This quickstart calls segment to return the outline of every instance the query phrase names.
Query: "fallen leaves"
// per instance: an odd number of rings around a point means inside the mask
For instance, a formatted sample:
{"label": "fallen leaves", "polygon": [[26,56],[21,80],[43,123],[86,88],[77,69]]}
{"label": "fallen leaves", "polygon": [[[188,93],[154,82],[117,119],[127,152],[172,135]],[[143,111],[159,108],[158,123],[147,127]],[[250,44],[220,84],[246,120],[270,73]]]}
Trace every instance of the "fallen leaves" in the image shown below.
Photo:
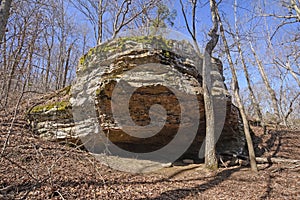
{"label": "fallen leaves", "polygon": [[[86,152],[69,147],[41,140],[37,137],[25,126],[15,126],[9,144],[0,160],[0,199],[83,199],[259,199],[263,198],[272,199],[300,199],[300,170],[299,166],[286,164],[260,165],[260,170],[257,174],[253,173],[247,168],[238,166],[225,168],[221,168],[216,172],[211,172],[203,169],[201,165],[176,166],[163,169],[160,172],[136,175],[117,171],[103,165]],[[289,159],[300,159],[300,131],[270,131],[268,135],[262,135],[261,130],[255,131],[257,148],[263,152],[260,156],[274,156],[279,157],[283,156]],[[0,131],[0,141],[2,146],[5,139],[7,127],[3,126]],[[18,119],[18,124],[24,124],[23,119]]]}

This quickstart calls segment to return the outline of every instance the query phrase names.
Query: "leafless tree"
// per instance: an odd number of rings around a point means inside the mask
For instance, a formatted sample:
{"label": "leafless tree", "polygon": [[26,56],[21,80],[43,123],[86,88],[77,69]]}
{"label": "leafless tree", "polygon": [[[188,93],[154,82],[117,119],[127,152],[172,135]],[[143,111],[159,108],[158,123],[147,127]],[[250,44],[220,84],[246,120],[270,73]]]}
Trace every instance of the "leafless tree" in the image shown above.
{"label": "leafless tree", "polygon": [[[207,168],[214,170],[218,168],[218,161],[216,157],[216,153],[215,146],[216,142],[215,135],[215,114],[213,98],[212,93],[212,88],[211,71],[212,65],[211,61],[212,57],[212,53],[218,42],[219,35],[217,34],[218,30],[218,22],[216,14],[216,3],[214,0],[210,0],[210,7],[213,25],[213,26],[208,34],[211,38],[207,44],[206,43],[202,68],[202,72],[203,82],[202,82],[204,101],[205,108],[206,126],[205,149],[205,164]],[[200,49],[198,45],[197,37],[196,32],[196,18],[197,0],[191,1],[192,7],[192,21],[191,19],[192,26],[189,25],[189,23],[186,11],[185,11],[183,2],[180,0],[181,8],[183,16],[185,21],[186,27],[193,40],[195,44],[198,55],[200,56]]]}
{"label": "leafless tree", "polygon": [[258,171],[257,168],[255,156],[252,139],[251,137],[250,130],[248,122],[243,103],[242,104],[241,98],[239,92],[239,84],[238,82],[236,70],[233,62],[232,59],[228,43],[226,38],[224,29],[223,24],[218,11],[218,10],[217,6],[215,12],[216,13],[218,22],[220,23],[220,31],[221,35],[224,45],[225,51],[227,55],[228,62],[231,70],[233,83],[233,90],[241,115],[244,127],[244,130],[247,142],[251,167],[252,171]]}
{"label": "leafless tree", "polygon": [[[234,6],[235,24],[235,34],[230,30],[232,34],[233,39],[238,50],[239,55],[244,73],[246,79],[248,91],[249,91],[251,103],[254,108],[256,116],[258,117],[258,119],[261,123],[265,130],[265,126],[263,116],[258,102],[255,95],[252,87],[251,84],[249,72],[245,58],[243,53],[242,46],[240,39],[240,33],[238,25],[237,14],[237,7],[236,2],[237,4],[236,0]],[[230,26],[229,29],[231,29]]]}
{"label": "leafless tree", "polygon": [[[77,44],[81,35],[76,35],[74,25],[70,16],[67,16],[66,11],[63,6],[63,0],[58,2],[50,1],[40,1],[36,2],[28,1],[19,1],[13,2],[13,7],[8,25],[8,30],[3,39],[0,56],[0,74],[1,78],[0,85],[1,89],[0,94],[1,97],[0,101],[1,107],[6,107],[8,103],[13,103],[10,99],[15,99],[14,97],[21,89],[25,79],[27,80],[26,91],[38,92],[42,92],[63,87],[70,83],[71,71],[74,73],[78,58],[81,53],[77,48]],[[30,66],[30,77],[24,77],[27,71]]]}
{"label": "leafless tree", "polygon": [[256,63],[262,77],[264,83],[270,95],[272,102],[272,107],[274,111],[274,113],[276,117],[276,123],[280,123],[280,117],[278,104],[278,100],[275,92],[271,86],[269,79],[266,74],[265,69],[262,63],[262,62],[258,56],[253,46],[251,41],[250,40],[249,44],[253,54],[255,58]]}
{"label": "leafless tree", "polygon": [[[148,13],[160,4],[163,0],[149,0],[145,1],[129,0],[115,0],[111,1],[103,0],[69,0],[87,19],[92,25],[94,30],[94,34],[98,45],[104,41],[108,39],[112,39],[116,37],[118,33],[126,27],[128,27],[134,24],[138,24],[138,21],[141,20],[141,16],[146,16],[147,19],[150,15]],[[104,15],[106,16],[104,19]]]}
{"label": "leafless tree", "polygon": [[215,135],[215,110],[213,100],[212,91],[211,70],[212,66],[211,61],[212,57],[212,53],[217,44],[219,39],[218,30],[218,25],[219,23],[217,13],[217,5],[215,0],[210,0],[210,7],[213,26],[208,34],[212,38],[206,45],[204,54],[203,69],[202,73],[203,79],[203,84],[204,98],[206,118],[206,130],[205,153],[205,164],[207,168],[214,169],[218,168],[218,162],[216,158],[215,146],[216,142]]}

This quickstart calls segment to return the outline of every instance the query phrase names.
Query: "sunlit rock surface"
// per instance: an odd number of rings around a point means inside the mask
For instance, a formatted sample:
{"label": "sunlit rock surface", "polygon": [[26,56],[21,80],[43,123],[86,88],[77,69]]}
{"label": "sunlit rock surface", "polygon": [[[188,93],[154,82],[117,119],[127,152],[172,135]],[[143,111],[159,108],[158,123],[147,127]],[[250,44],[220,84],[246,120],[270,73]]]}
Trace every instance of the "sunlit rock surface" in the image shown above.
{"label": "sunlit rock surface", "polygon": [[[136,37],[134,38],[121,38],[93,48],[84,56],[80,60],[77,72],[77,82],[72,88],[72,93],[77,95],[70,100],[71,94],[68,88],[47,96],[44,103],[29,110],[28,117],[36,133],[46,139],[56,141],[70,141],[77,144],[79,138],[92,130],[89,125],[79,126],[75,129],[73,116],[74,112],[96,112],[97,122],[108,139],[121,148],[132,152],[145,153],[160,149],[172,141],[180,127],[187,135],[192,134],[193,126],[198,125],[195,139],[183,156],[196,159],[205,135],[205,117],[203,95],[201,70],[202,64],[202,58],[197,55],[191,44],[185,41],[167,40],[160,37]],[[212,93],[216,98],[216,112],[225,108],[226,112],[224,120],[217,120],[217,127],[222,128],[224,123],[221,136],[217,144],[217,152],[225,152],[240,153],[244,150],[245,142],[239,111],[231,102],[230,96],[224,85],[224,78],[222,72],[222,63],[217,59],[212,59],[213,67],[211,74],[213,85]],[[92,108],[85,108],[86,90],[92,88],[95,92],[88,99],[93,102]],[[132,95],[128,99],[128,91],[132,91]],[[191,95],[195,96],[196,102],[191,99]],[[155,120],[154,126],[150,126],[152,120]],[[117,112],[120,117],[115,116],[115,112]],[[86,88],[87,82],[91,87]],[[117,84],[121,85],[116,91]],[[134,132],[134,136],[127,133]],[[186,137],[182,137],[183,142]],[[179,143],[177,148],[181,148]],[[117,103],[124,102],[121,105]]]}

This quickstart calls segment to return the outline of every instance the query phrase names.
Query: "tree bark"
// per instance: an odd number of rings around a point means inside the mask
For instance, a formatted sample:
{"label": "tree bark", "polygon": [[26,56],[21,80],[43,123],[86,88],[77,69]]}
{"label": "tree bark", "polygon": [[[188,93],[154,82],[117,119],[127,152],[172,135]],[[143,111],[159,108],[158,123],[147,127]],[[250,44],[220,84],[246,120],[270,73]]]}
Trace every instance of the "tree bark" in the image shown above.
{"label": "tree bark", "polygon": [[6,31],[6,27],[10,12],[10,8],[11,6],[12,0],[0,0],[0,45],[1,47],[2,40],[4,35]]}
{"label": "tree bark", "polygon": [[236,70],[233,63],[230,53],[229,47],[226,39],[224,30],[222,22],[218,12],[217,11],[218,18],[220,25],[220,31],[222,39],[224,44],[225,50],[230,67],[232,75],[233,83],[233,87],[234,95],[236,99],[241,115],[244,127],[244,130],[246,138],[249,153],[251,169],[256,172],[258,171],[256,162],[255,158],[255,154],[253,146],[251,135],[249,130],[249,126],[245,112],[244,106],[243,106],[240,95],[239,94],[239,87]]}
{"label": "tree bark", "polygon": [[214,110],[212,90],[211,71],[212,66],[211,62],[211,58],[212,52],[218,42],[219,36],[217,33],[218,29],[218,21],[216,13],[217,9],[215,0],[210,0],[210,7],[213,24],[213,26],[208,35],[212,38],[207,44],[205,48],[202,74],[203,78],[204,103],[205,107],[206,125],[205,153],[205,167],[211,169],[216,170],[218,167],[218,162],[216,157],[215,146],[216,143],[215,138],[215,114]]}
{"label": "tree bark", "polygon": [[98,34],[97,43],[99,46],[102,42],[103,38],[103,16],[104,12],[103,9],[104,11],[103,6],[103,0],[99,0],[98,7]]}
{"label": "tree bark", "polygon": [[251,49],[254,56],[259,70],[263,80],[264,84],[265,84],[268,91],[270,95],[272,103],[272,106],[274,110],[274,114],[275,114],[277,119],[276,123],[278,123],[280,122],[280,118],[278,102],[275,92],[272,88],[269,81],[263,66],[256,53],[253,47],[251,42],[249,42],[250,46]]}
{"label": "tree bark", "polygon": [[69,47],[67,51],[67,55],[64,69],[64,73],[62,87],[64,88],[66,85],[68,72],[69,70],[69,64],[71,52],[74,44],[73,42]]}
{"label": "tree bark", "polygon": [[6,93],[4,102],[4,106],[6,107],[9,99],[8,100],[11,91],[12,83],[15,72],[22,59],[22,51],[24,47],[25,40],[27,35],[27,31],[28,25],[26,21],[24,25],[22,28],[23,28],[22,32],[18,37],[18,45],[17,49],[13,52],[11,56],[13,61],[10,65],[11,65],[10,70],[8,67],[9,72],[6,89]]}
{"label": "tree bark", "polygon": [[266,131],[263,116],[258,102],[255,96],[254,92],[252,88],[249,74],[245,59],[243,53],[241,45],[240,38],[239,29],[237,25],[237,15],[236,17],[237,12],[236,10],[237,6],[237,2],[235,1],[234,5],[235,21],[235,25],[236,37],[233,36],[233,38],[237,46],[239,54],[242,64],[243,69],[247,84],[247,87],[249,91],[250,95],[250,99],[255,111],[255,113],[262,126],[264,130],[264,132]]}

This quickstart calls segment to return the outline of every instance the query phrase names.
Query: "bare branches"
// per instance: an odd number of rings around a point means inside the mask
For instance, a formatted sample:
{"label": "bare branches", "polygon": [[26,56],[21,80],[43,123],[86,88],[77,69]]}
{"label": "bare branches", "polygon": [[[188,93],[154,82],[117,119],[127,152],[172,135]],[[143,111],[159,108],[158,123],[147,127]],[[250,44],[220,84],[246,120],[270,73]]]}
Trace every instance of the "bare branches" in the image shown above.
{"label": "bare branches", "polygon": [[197,4],[197,0],[193,0],[192,3],[192,30],[190,27],[184,7],[182,0],[180,0],[181,8],[181,9],[185,23],[187,29],[189,33],[195,42],[196,40],[197,42],[196,35],[196,12]]}
{"label": "bare branches", "polygon": [[260,16],[265,17],[272,17],[280,19],[284,19],[283,20],[276,28],[276,29],[270,38],[271,41],[273,38],[280,29],[285,26],[289,24],[299,23],[300,21],[300,10],[299,6],[296,2],[296,0],[290,0],[290,3],[282,1],[283,7],[286,7],[288,10],[288,14],[286,15],[274,14],[276,13],[270,14],[263,14]]}
{"label": "bare branches", "polygon": [[252,139],[250,134],[249,125],[247,119],[247,118],[244,107],[239,92],[239,85],[237,77],[237,73],[233,63],[230,51],[227,40],[225,34],[224,28],[218,11],[216,9],[216,14],[219,22],[220,24],[220,31],[223,43],[224,43],[225,50],[227,57],[228,62],[230,67],[233,81],[233,89],[236,100],[241,114],[244,127],[244,130],[247,142],[248,149],[249,153],[251,168],[254,172],[258,171],[256,162],[255,158],[255,154]]}
{"label": "bare branches", "polygon": [[192,23],[193,31],[193,35],[196,36],[196,14],[197,0],[192,0],[193,7],[192,16]]}
{"label": "bare branches", "polygon": [[285,69],[289,71],[297,82],[300,88],[300,81],[298,77],[296,76],[300,76],[300,73],[299,73],[295,71],[291,68],[289,60],[288,59],[285,65],[282,61],[281,61],[278,59],[274,59],[275,64],[276,64]]}
{"label": "bare branches", "polygon": [[[297,17],[297,18],[300,23],[300,9],[298,4],[297,6],[296,0],[290,0],[291,6],[291,8],[295,10]],[[299,3],[300,5],[300,2],[298,2]]]}
{"label": "bare branches", "polygon": [[[235,0],[234,9],[234,13],[235,23],[234,25],[236,34],[234,36],[234,33],[230,30],[231,31],[230,34],[232,37],[238,50],[239,55],[242,65],[245,76],[247,83],[247,87],[249,91],[250,95],[250,99],[253,106],[254,106],[255,112],[261,123],[264,128],[264,122],[261,110],[251,85],[250,77],[248,69],[245,58],[243,52],[241,43],[237,17],[237,5]],[[230,26],[229,29],[231,29]]]}
{"label": "bare branches", "polygon": [[132,14],[128,19],[127,16],[128,15],[130,10],[133,10],[129,8],[132,5],[131,0],[124,0],[121,5],[116,15],[115,20],[113,26],[114,27],[113,30],[112,39],[114,39],[121,30],[122,28],[126,26],[133,21],[139,16],[147,10],[153,7],[154,5],[157,1],[155,0],[150,0],[150,2],[148,2],[147,6],[145,6],[135,13],[132,13]]}
{"label": "bare branches", "polygon": [[279,30],[281,28],[286,25],[295,23],[298,21],[290,21],[286,22],[283,22],[275,28],[277,29],[275,30],[270,38],[271,41],[273,38]]}
{"label": "bare branches", "polygon": [[[115,20],[113,24],[113,34],[112,38],[114,38],[121,28],[124,23],[126,15],[128,14],[129,9],[131,2],[131,0],[124,0],[121,4],[121,5],[118,10],[116,14]],[[119,24],[119,20],[121,21],[120,26]],[[121,18],[120,20],[120,16],[122,14]],[[123,8],[125,7],[125,9]],[[124,12],[123,10],[124,9]]]}
{"label": "bare branches", "polygon": [[216,3],[214,0],[211,0],[210,3],[213,26],[209,32],[208,34],[211,38],[211,39],[207,44],[205,50],[211,56],[213,50],[217,44],[218,43],[219,35],[217,34],[218,30],[218,26],[219,20],[217,14],[218,11]]}
{"label": "bare branches", "polygon": [[260,59],[259,59],[257,54],[253,46],[251,40],[249,43],[251,50],[253,54],[262,78],[267,89],[270,95],[272,102],[272,106],[277,119],[277,123],[280,122],[280,116],[279,111],[278,102],[275,91],[274,90],[271,86],[270,82],[267,76],[263,65]]}
{"label": "bare branches", "polygon": [[[300,9],[299,7],[300,5],[297,4],[296,0],[290,0],[290,1],[289,5],[287,2],[283,2],[283,7],[286,7],[288,9],[289,13],[289,15],[285,15],[271,14],[264,14],[261,16],[268,17],[272,17],[284,19],[288,19],[288,20],[292,19],[296,19],[297,22],[300,22]],[[293,10],[294,12],[296,14],[293,14]]]}
{"label": "bare branches", "polygon": [[293,105],[300,95],[300,92],[298,92],[298,94],[290,101],[290,105],[289,106],[288,111],[285,115],[284,117],[286,124],[288,119],[288,118],[293,111]]}
{"label": "bare branches", "polygon": [[283,15],[269,14],[264,14],[261,16],[266,17],[272,17],[284,19],[297,19],[297,15],[289,15],[285,16]]}

